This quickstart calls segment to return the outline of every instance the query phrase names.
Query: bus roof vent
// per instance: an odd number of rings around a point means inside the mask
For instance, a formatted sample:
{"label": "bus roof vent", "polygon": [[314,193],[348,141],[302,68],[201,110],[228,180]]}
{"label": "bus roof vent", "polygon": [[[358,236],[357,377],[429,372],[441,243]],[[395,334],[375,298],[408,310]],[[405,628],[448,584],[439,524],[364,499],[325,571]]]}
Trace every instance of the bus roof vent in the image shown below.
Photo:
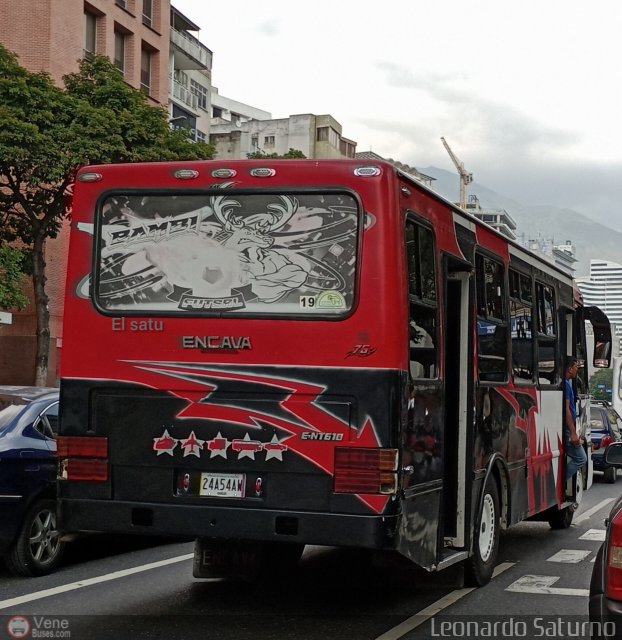
{"label": "bus roof vent", "polygon": [[199,172],[197,170],[189,169],[181,169],[174,172],[174,177],[181,180],[188,180],[197,178],[199,176]]}
{"label": "bus roof vent", "polygon": [[102,180],[103,177],[102,174],[94,172],[86,172],[88,173],[83,173],[78,176],[78,181],[83,182],[96,182]]}
{"label": "bus roof vent", "polygon": [[271,168],[255,168],[250,170],[250,175],[254,177],[258,177],[263,178],[272,177],[276,175],[276,170]]}
{"label": "bus roof vent", "polygon": [[211,176],[215,178],[231,178],[236,176],[237,172],[235,169],[223,168],[219,168],[221,169],[216,169],[211,172]]}
{"label": "bus roof vent", "polygon": [[354,168],[354,175],[361,177],[373,177],[381,175],[382,171],[380,167],[372,166],[366,166],[362,167]]}

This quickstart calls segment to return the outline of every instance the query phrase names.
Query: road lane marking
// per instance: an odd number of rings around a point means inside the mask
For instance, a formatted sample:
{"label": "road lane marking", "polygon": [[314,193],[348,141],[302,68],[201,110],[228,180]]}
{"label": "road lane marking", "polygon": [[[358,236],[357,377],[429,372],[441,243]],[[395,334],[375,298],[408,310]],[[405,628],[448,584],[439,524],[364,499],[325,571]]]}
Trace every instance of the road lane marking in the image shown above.
{"label": "road lane marking", "polygon": [[589,589],[583,589],[555,587],[551,586],[561,578],[557,576],[524,575],[505,589],[506,591],[524,593],[574,596],[589,597]]}
{"label": "road lane marking", "polygon": [[609,498],[602,501],[584,513],[573,519],[573,524],[578,524],[582,522],[590,517],[595,513],[599,511],[614,501],[615,498]]}
{"label": "road lane marking", "polygon": [[[397,640],[417,627],[428,621],[443,610],[478,588],[476,586],[471,588],[464,588],[455,590],[446,595],[396,626],[376,638],[376,640]],[[493,573],[493,579],[508,569],[515,565],[515,563],[508,562],[497,565]]]}
{"label": "road lane marking", "polygon": [[546,560],[549,562],[566,563],[579,563],[593,552],[590,550],[562,549]]}
{"label": "road lane marking", "polygon": [[590,529],[578,538],[581,540],[588,540],[602,542],[605,540],[606,533],[606,529]]}
{"label": "road lane marking", "polygon": [[185,561],[192,558],[195,554],[191,553],[143,565],[129,569],[122,570],[108,574],[75,582],[28,594],[7,600],[0,601],[0,610],[48,597],[100,583],[118,579],[131,575],[157,568]]}

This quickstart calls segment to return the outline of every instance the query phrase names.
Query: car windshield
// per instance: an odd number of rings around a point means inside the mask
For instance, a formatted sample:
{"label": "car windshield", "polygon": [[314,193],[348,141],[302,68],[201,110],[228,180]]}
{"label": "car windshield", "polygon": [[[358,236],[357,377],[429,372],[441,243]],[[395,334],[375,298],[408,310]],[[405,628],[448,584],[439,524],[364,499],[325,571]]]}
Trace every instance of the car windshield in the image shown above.
{"label": "car windshield", "polygon": [[590,423],[592,431],[606,431],[606,421],[603,413],[600,408],[591,407],[590,414]]}

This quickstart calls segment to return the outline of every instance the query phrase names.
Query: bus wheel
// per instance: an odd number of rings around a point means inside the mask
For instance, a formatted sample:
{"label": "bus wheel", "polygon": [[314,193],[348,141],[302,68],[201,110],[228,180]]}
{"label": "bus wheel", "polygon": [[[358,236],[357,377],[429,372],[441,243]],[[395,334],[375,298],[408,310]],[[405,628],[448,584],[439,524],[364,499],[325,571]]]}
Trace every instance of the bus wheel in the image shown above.
{"label": "bus wheel", "polygon": [[554,511],[550,514],[548,520],[549,524],[552,529],[564,529],[569,528],[572,522],[575,510],[574,505],[570,505],[570,506],[560,509],[554,507]]}
{"label": "bus wheel", "polygon": [[482,586],[490,581],[496,562],[498,552],[500,531],[499,516],[499,499],[497,486],[494,478],[489,476],[485,484],[483,499],[475,526],[473,538],[473,549],[471,557],[465,562],[465,583],[469,586]]}

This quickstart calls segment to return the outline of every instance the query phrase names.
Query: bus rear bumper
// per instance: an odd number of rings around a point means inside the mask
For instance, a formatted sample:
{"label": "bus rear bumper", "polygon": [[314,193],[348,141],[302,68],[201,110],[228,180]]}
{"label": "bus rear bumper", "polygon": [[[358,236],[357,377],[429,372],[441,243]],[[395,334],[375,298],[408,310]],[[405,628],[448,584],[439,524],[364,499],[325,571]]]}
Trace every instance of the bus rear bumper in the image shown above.
{"label": "bus rear bumper", "polygon": [[239,539],[261,541],[283,542],[376,549],[396,549],[396,531],[399,519],[397,515],[369,515],[265,510],[243,508],[221,507],[210,505],[181,505],[93,500],[60,500],[60,529],[65,532],[92,531],[189,538]]}

